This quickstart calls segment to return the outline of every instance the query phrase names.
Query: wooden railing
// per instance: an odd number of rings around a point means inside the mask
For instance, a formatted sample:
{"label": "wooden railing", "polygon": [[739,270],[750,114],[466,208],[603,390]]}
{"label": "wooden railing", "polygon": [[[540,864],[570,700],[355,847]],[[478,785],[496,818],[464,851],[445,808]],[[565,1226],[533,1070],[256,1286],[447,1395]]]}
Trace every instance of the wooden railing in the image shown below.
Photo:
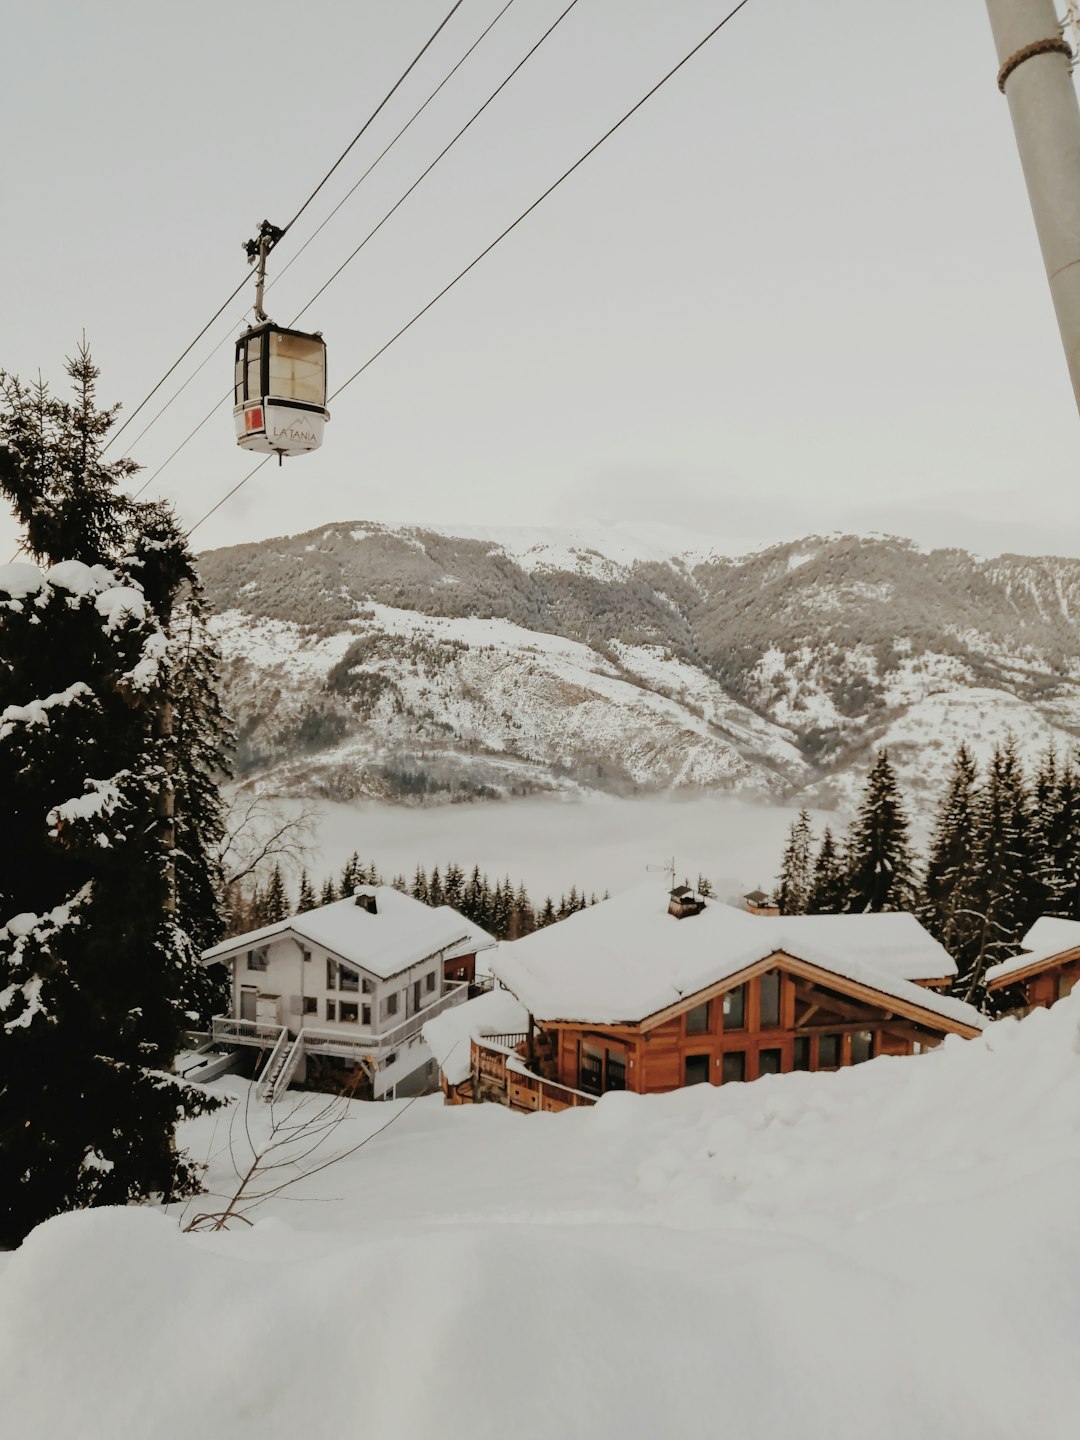
{"label": "wooden railing", "polygon": [[483,1039],[497,1045],[504,1046],[511,1050],[515,1050],[528,1039],[528,1031],[514,1032],[484,1034]]}
{"label": "wooden railing", "polygon": [[512,1108],[524,1111],[557,1111],[567,1108],[594,1105],[596,1097],[546,1079],[525,1069],[515,1049],[503,1043],[503,1037],[485,1036],[471,1041],[471,1065],[473,1081],[473,1098],[477,1100],[495,1100]]}

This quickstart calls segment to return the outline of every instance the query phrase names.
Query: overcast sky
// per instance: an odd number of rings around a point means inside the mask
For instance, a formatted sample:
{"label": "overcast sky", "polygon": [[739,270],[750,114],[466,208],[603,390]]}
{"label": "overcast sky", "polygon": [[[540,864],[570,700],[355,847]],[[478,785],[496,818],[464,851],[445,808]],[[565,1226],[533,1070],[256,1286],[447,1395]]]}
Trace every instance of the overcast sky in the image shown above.
{"label": "overcast sky", "polygon": [[[195,536],[201,548],[301,530],[336,519],[538,525],[661,519],[717,536],[733,551],[816,530],[883,530],[978,551],[1080,552],[1079,429],[982,1],[751,0],[743,12],[513,235],[336,401],[322,451],[266,468]],[[5,17],[1,368],[65,384],[61,365],[84,329],[103,372],[101,396],[135,406],[246,271],[241,247],[263,217],[285,223],[449,8],[450,0],[97,1],[10,0]],[[528,65],[304,318],[327,335],[332,387],[348,376],[709,29],[731,0],[581,0]],[[516,0],[480,48],[267,297],[271,316],[287,323],[562,9],[566,0]],[[503,0],[468,0],[271,261],[273,277],[500,8]],[[163,399],[209,354],[210,362],[130,453],[153,471],[228,389],[239,299],[158,398]],[[250,468],[225,405],[152,485],[191,523]],[[122,437],[134,442],[155,401]]]}

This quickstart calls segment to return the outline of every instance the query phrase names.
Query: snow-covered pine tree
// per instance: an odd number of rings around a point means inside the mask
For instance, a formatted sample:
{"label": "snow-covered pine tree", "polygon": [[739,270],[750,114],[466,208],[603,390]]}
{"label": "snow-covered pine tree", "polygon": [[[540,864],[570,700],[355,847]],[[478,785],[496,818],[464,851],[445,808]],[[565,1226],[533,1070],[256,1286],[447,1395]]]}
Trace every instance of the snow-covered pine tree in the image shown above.
{"label": "snow-covered pine tree", "polygon": [[995,749],[979,798],[974,838],[978,859],[978,886],[976,897],[977,930],[970,964],[959,976],[957,990],[969,1002],[982,1005],[986,1000],[983,975],[990,965],[1016,952],[1020,938],[1034,920],[1038,903],[1032,877],[1031,821],[1029,800],[1014,741],[1010,739]]}
{"label": "snow-covered pine tree", "polygon": [[339,898],[334,882],[333,878],[328,876],[324,880],[320,893],[319,904],[324,905],[332,903]]}
{"label": "snow-covered pine tree", "polygon": [[1054,815],[1050,836],[1059,888],[1057,915],[1080,920],[1080,778],[1072,761],[1061,766],[1054,804]]}
{"label": "snow-covered pine tree", "polygon": [[775,892],[778,907],[782,915],[793,915],[806,913],[812,881],[812,855],[813,837],[809,812],[802,808],[790,828]]}
{"label": "snow-covered pine tree", "polygon": [[548,894],[537,918],[536,929],[544,928],[556,922],[558,918],[552,897]]}
{"label": "snow-covered pine tree", "polygon": [[938,808],[918,910],[920,919],[956,961],[961,975],[970,968],[978,949],[982,898],[981,862],[976,839],[979,802],[977,792],[977,767],[970,749],[962,742],[956,754],[949,783]]}
{"label": "snow-covered pine tree", "polygon": [[195,931],[213,935],[221,916],[200,911],[215,882],[207,861],[220,820],[208,782],[214,740],[197,743],[175,723],[179,705],[197,717],[198,666],[181,675],[175,640],[183,595],[195,595],[192,557],[170,513],[160,505],[134,503],[116,491],[136,470],[130,461],[104,462],[101,451],[116,412],[96,408],[97,371],[85,347],[68,366],[76,397],[74,405],[6,376],[0,382],[0,486],[24,529],[24,548],[33,559],[0,568],[0,830],[6,840],[0,887],[0,1143],[6,1182],[0,1189],[0,1243],[17,1243],[37,1222],[68,1208],[184,1193],[194,1181],[192,1166],[173,1144],[177,1120],[217,1106],[209,1095],[169,1075],[200,987]]}
{"label": "snow-covered pine tree", "polygon": [[292,912],[282,871],[280,865],[275,863],[262,898],[261,924],[275,924],[288,918]]}
{"label": "snow-covered pine tree", "polygon": [[438,866],[434,865],[429,879],[427,890],[427,903],[432,906],[439,906],[444,903],[442,882]]}
{"label": "snow-covered pine tree", "polygon": [[303,868],[301,872],[298,890],[297,913],[301,914],[316,908],[317,903],[314,890],[307,869]]}
{"label": "snow-covered pine tree", "polygon": [[461,912],[464,896],[464,875],[462,869],[454,862],[449,862],[446,867],[445,876],[443,884],[444,903],[454,909]]}
{"label": "snow-covered pine tree", "polygon": [[907,816],[887,751],[882,749],[869,772],[858,812],[850,830],[846,848],[849,890],[846,910],[853,913],[907,910],[914,906],[914,874]]}
{"label": "snow-covered pine tree", "polygon": [[1040,914],[1055,915],[1061,913],[1064,877],[1060,868],[1061,854],[1057,843],[1058,805],[1060,774],[1056,752],[1051,742],[1040,758],[1031,791],[1029,836],[1032,855],[1032,901],[1033,919]]}
{"label": "snow-covered pine tree", "polygon": [[360,864],[358,852],[354,851],[345,864],[339,881],[339,892],[342,898],[348,898],[352,896],[355,888],[361,882],[359,878]]}
{"label": "snow-covered pine tree", "polygon": [[845,858],[830,829],[826,825],[814,863],[806,910],[809,914],[842,913],[846,907],[848,896],[848,882]]}

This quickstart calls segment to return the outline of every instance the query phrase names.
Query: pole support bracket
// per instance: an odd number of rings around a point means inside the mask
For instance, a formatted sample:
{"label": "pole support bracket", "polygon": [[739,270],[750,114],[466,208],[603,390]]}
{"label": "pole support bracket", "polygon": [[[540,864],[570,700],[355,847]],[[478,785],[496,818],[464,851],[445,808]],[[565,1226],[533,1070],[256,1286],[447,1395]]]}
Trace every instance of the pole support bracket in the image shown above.
{"label": "pole support bracket", "polygon": [[1071,61],[1075,58],[1070,45],[1061,35],[1055,37],[1033,42],[1021,48],[1008,57],[1001,66],[997,79],[998,88],[1004,95],[1006,83],[1010,75],[1027,60],[1043,54],[1062,53]]}

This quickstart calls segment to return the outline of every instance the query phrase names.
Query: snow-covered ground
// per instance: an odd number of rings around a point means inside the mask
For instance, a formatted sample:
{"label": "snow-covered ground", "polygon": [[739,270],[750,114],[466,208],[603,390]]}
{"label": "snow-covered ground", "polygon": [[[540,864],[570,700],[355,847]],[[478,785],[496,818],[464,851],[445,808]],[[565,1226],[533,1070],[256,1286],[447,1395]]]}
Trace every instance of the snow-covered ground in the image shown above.
{"label": "snow-covered ground", "polygon": [[[1080,1417],[1080,1226],[1080,995],[924,1058],[881,1059],[839,1074],[773,1076],[746,1086],[700,1087],[662,1097],[607,1096],[592,1110],[520,1117],[493,1105],[445,1110],[437,1097],[393,1105],[354,1104],[322,1154],[371,1142],[251,1213],[256,1226],[218,1235],[184,1235],[182,1219],[220,1202],[208,1197],[186,1211],[116,1210],[64,1216],[42,1227],[9,1259],[0,1283],[0,1421],[19,1439],[227,1440],[364,1435],[462,1440],[719,1435],[765,1440],[796,1434],[818,1440],[1073,1440]],[[225,1117],[204,1117],[182,1139],[210,1164],[210,1189],[223,1196],[233,1184]],[[232,1124],[237,1163],[244,1162],[243,1116]],[[216,1088],[242,1101],[243,1086],[225,1079]],[[256,1139],[268,1114],[251,1110]]]}

